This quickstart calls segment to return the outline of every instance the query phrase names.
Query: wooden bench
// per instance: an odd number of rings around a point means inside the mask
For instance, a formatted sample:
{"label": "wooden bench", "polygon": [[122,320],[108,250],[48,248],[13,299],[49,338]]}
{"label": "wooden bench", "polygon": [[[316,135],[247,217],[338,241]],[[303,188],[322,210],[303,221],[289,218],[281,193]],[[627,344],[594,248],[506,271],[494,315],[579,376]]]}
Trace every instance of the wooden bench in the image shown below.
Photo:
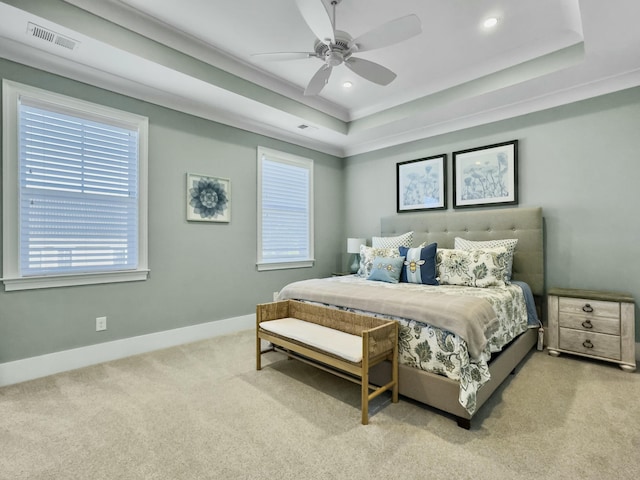
{"label": "wooden bench", "polygon": [[[292,300],[257,305],[256,312],[256,369],[261,370],[261,340],[270,341],[274,348],[268,349],[282,352],[289,356],[361,385],[361,397],[362,425],[368,424],[368,411],[369,401],[388,390],[392,390],[392,403],[398,403],[398,326],[397,322]],[[369,384],[369,368],[384,361],[389,359],[392,365],[390,382],[379,387]]]}

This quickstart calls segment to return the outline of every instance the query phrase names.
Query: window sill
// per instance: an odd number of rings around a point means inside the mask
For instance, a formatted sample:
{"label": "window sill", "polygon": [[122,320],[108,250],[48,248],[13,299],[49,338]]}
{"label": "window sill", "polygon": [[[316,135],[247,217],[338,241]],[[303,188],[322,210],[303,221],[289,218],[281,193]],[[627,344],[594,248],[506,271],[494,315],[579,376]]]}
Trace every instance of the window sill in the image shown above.
{"label": "window sill", "polygon": [[142,281],[148,279],[149,270],[105,272],[89,274],[81,274],[29,277],[7,278],[1,279],[4,284],[5,291],[13,291],[37,289],[74,286],[114,283],[136,281]]}
{"label": "window sill", "polygon": [[257,263],[257,267],[258,271],[265,271],[287,269],[302,268],[306,268],[313,267],[315,260],[310,258],[309,260],[305,260],[289,262],[269,262]]}

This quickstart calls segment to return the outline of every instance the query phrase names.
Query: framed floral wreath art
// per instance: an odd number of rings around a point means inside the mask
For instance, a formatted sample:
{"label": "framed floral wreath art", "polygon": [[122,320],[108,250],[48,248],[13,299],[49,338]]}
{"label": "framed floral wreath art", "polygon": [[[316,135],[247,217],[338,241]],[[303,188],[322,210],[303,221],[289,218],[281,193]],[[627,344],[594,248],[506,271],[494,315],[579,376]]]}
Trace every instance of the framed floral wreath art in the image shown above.
{"label": "framed floral wreath art", "polygon": [[195,174],[187,173],[187,189],[186,193],[187,221],[217,222],[230,222],[230,206],[231,196],[229,179]]}

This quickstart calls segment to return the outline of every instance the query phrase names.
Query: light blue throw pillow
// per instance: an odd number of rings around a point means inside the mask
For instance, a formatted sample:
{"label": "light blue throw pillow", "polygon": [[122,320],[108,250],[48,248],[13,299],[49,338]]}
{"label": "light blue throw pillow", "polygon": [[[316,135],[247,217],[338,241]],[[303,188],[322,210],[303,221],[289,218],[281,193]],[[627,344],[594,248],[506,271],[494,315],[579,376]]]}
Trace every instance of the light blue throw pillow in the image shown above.
{"label": "light blue throw pillow", "polygon": [[371,272],[367,278],[369,280],[380,281],[390,283],[398,283],[404,262],[405,257],[376,257],[373,262]]}

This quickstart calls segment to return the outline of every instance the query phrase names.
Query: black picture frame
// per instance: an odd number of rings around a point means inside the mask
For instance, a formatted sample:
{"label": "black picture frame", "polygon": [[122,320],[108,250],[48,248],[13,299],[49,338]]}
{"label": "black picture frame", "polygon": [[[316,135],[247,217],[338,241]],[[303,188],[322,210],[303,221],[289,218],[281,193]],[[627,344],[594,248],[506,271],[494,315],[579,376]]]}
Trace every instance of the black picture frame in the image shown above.
{"label": "black picture frame", "polygon": [[511,141],[458,151],[452,153],[453,173],[453,189],[454,209],[465,208],[510,205],[518,205],[518,140]]}
{"label": "black picture frame", "polygon": [[397,197],[397,213],[414,211],[447,209],[447,153],[403,162],[396,163]]}

